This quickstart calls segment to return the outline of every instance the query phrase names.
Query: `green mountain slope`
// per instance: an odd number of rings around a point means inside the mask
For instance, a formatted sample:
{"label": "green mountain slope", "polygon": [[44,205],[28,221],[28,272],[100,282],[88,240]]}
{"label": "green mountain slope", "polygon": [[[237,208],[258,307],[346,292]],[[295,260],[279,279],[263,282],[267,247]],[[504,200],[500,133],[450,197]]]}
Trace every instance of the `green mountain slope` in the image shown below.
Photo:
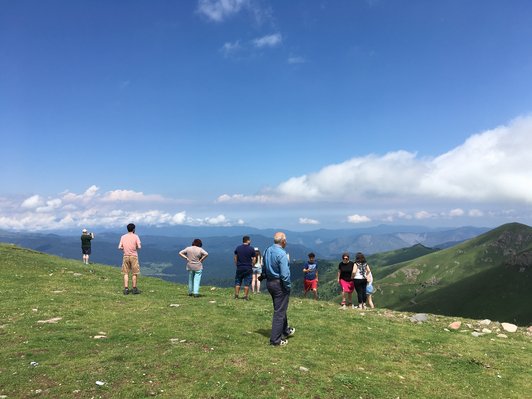
{"label": "green mountain slope", "polygon": [[[424,255],[440,250],[426,247],[421,244],[417,244],[411,247],[374,254],[367,257],[368,262],[371,266],[375,279],[379,280],[401,267],[397,262],[402,262],[418,258]],[[340,290],[337,280],[337,276],[338,266],[340,259],[334,261],[326,260],[318,260],[319,270],[319,290],[320,298],[328,300],[339,298]],[[303,262],[291,262],[291,272],[294,280],[294,289],[297,294],[303,291]],[[351,257],[354,258],[354,252]]]}
{"label": "green mountain slope", "polygon": [[[340,311],[337,304],[292,298],[288,314],[290,322],[297,330],[286,347],[276,348],[268,346],[272,310],[269,294],[255,295],[250,302],[234,300],[230,289],[202,287],[203,296],[198,299],[187,297],[185,287],[153,278],[140,277],[139,284],[143,294],[124,296],[121,292],[121,276],[118,269],[102,265],[83,266],[79,261],[68,260],[0,243],[0,338],[0,396],[8,398],[145,398],[149,397],[172,398],[428,398],[519,398],[531,396],[532,386],[528,373],[532,358],[530,337],[523,328],[503,339],[495,335],[499,325],[492,325],[493,334],[474,338],[466,327],[457,332],[444,330],[453,319],[430,315],[428,323],[412,324],[406,314],[385,310],[358,312],[354,310]],[[478,326],[476,321],[462,321]]]}
{"label": "green mountain slope", "polygon": [[532,322],[532,234],[532,228],[518,223],[512,223],[500,227],[462,244],[386,268],[394,271],[376,283],[378,290],[374,299],[379,305],[398,310],[421,311],[442,314],[510,321],[523,325]]}

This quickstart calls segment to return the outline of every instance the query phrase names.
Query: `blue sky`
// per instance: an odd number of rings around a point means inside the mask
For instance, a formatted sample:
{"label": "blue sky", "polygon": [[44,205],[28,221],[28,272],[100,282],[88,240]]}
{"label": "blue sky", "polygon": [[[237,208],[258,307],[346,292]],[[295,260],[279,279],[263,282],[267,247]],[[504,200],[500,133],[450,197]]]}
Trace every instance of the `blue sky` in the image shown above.
{"label": "blue sky", "polygon": [[350,0],[328,1],[210,0],[188,1],[27,1],[3,2],[0,13],[0,180],[0,228],[31,230],[121,226],[129,221],[153,225],[243,225],[297,229],[360,227],[384,223],[454,226],[470,225],[495,226],[512,220],[532,224],[532,53],[532,4],[528,1],[451,1]]}

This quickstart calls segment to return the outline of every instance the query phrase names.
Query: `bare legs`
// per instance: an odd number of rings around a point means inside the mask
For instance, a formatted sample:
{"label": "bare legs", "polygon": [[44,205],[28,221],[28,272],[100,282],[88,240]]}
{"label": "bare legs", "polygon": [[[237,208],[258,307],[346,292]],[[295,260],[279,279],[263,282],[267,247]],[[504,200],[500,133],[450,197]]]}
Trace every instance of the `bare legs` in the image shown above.
{"label": "bare legs", "polygon": [[261,283],[259,279],[258,281],[258,277],[259,275],[255,273],[253,273],[252,278],[252,293],[260,293],[260,285]]}
{"label": "bare legs", "polygon": [[373,309],[375,307],[372,300],[372,295],[367,295],[367,300],[369,307]]}
{"label": "bare legs", "polygon": [[[123,274],[124,282],[124,288],[128,288],[129,284],[129,274]],[[132,280],[133,288],[137,287],[137,275],[135,274],[132,275]]]}
{"label": "bare legs", "polygon": [[[352,303],[352,292],[348,292],[342,291],[342,304],[345,304],[346,302],[346,298],[348,301],[348,303]],[[317,296],[317,293],[316,294]]]}

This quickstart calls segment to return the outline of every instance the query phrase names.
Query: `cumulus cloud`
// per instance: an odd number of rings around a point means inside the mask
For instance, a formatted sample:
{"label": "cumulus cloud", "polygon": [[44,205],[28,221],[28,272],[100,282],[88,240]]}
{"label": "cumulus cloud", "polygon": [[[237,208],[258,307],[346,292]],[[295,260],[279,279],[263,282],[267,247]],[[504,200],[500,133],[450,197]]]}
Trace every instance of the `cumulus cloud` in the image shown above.
{"label": "cumulus cloud", "polygon": [[303,218],[299,218],[299,224],[306,225],[316,225],[321,223],[317,220],[309,218],[301,217]]}
{"label": "cumulus cloud", "polygon": [[434,201],[457,200],[486,203],[511,202],[527,205],[532,204],[532,158],[529,153],[532,143],[532,116],[515,119],[510,124],[471,136],[461,145],[448,152],[432,158],[420,157],[416,153],[400,150],[381,155],[372,154],[347,160],[341,163],[329,165],[316,172],[294,177],[282,182],[276,187],[254,195],[237,194],[235,195],[225,194],[219,197],[218,201],[239,203],[263,202],[281,203],[300,202],[338,202],[338,198],[351,203],[398,200],[403,201]]}
{"label": "cumulus cloud", "polygon": [[347,217],[348,224],[349,223],[355,224],[362,223],[366,223],[371,221],[372,220],[368,217],[363,215],[354,214]]}
{"label": "cumulus cloud", "polygon": [[455,209],[454,209],[449,212],[449,216],[454,217],[456,217],[463,216],[465,212],[464,211],[463,209],[457,208]]}
{"label": "cumulus cloud", "polygon": [[24,200],[21,205],[22,208],[33,209],[43,205],[44,200],[38,195],[34,195]]}
{"label": "cumulus cloud", "polygon": [[78,194],[72,193],[68,191],[64,193],[63,198],[64,201],[71,202],[85,202],[89,201],[98,195],[99,187],[92,185],[82,194]]}
{"label": "cumulus cloud", "polygon": [[423,210],[423,211],[416,212],[414,215],[415,219],[421,220],[426,219],[428,219],[434,217],[434,215],[428,212]]}
{"label": "cumulus cloud", "polygon": [[168,208],[173,208],[177,202],[156,194],[145,194],[137,191],[120,189],[100,193],[98,186],[91,186],[84,192],[80,194],[67,191],[61,193],[56,197],[47,198],[36,194],[21,201],[9,200],[1,197],[0,206],[0,226],[5,229],[20,230],[50,230],[83,227],[89,226],[110,228],[123,226],[131,222],[154,226],[183,225],[222,225],[226,226],[245,223],[240,219],[234,221],[221,214],[212,217],[194,218],[187,215],[186,211],[177,212],[166,209],[157,209],[153,207],[159,205]]}
{"label": "cumulus cloud", "polygon": [[276,34],[267,35],[253,40],[253,45],[258,48],[269,47],[275,47],[281,44],[282,40],[282,35],[279,33],[274,33]]}
{"label": "cumulus cloud", "polygon": [[46,201],[46,206],[43,206],[36,208],[36,212],[49,212],[59,208],[62,204],[62,200],[57,198],[58,199],[54,199]]}
{"label": "cumulus cloud", "polygon": [[102,197],[102,201],[111,202],[137,201],[153,202],[164,201],[164,197],[157,195],[146,195],[142,192],[138,192],[130,190],[113,190],[105,193]]}
{"label": "cumulus cloud", "polygon": [[226,225],[228,222],[227,218],[222,214],[219,215],[215,217],[209,217],[204,219],[205,223],[211,225]]}

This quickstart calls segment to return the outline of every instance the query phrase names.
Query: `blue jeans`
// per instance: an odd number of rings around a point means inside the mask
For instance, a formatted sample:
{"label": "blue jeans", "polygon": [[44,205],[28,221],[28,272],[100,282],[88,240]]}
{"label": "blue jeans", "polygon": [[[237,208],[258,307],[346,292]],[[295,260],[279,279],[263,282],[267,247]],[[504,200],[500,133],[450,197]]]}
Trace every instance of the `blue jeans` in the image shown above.
{"label": "blue jeans", "polygon": [[189,294],[199,294],[200,281],[201,281],[202,274],[202,270],[195,271],[191,270],[189,270],[188,291]]}
{"label": "blue jeans", "polygon": [[267,288],[272,298],[274,311],[272,321],[272,327],[270,341],[271,344],[275,345],[279,344],[283,336],[288,334],[287,310],[289,302],[290,291],[283,287],[282,282],[278,279],[267,280]]}

